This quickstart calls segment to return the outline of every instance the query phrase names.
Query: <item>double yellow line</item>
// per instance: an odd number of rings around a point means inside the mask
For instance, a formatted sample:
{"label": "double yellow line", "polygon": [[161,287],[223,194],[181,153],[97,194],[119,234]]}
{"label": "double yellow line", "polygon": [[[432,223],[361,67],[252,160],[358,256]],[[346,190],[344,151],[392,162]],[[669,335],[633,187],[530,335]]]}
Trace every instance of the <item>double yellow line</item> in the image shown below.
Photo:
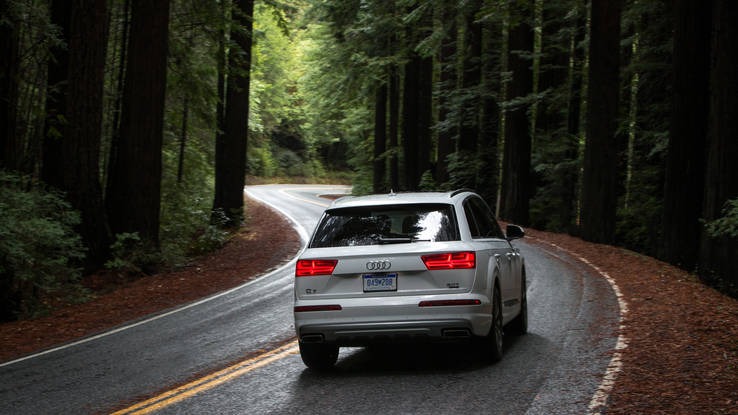
{"label": "double yellow line", "polygon": [[113,415],[139,415],[148,414],[174,404],[246,374],[259,368],[291,355],[299,353],[296,340],[257,356],[240,362],[214,373],[158,395],[154,397],[113,413]]}

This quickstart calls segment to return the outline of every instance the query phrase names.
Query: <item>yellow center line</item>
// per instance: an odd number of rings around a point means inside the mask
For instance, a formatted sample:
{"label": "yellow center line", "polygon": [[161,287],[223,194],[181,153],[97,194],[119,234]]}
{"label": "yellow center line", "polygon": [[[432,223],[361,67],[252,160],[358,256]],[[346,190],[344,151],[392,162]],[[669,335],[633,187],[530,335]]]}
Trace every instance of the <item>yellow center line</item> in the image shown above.
{"label": "yellow center line", "polygon": [[112,415],[148,414],[174,404],[246,374],[290,355],[298,354],[297,341],[293,341],[280,347],[257,356],[243,361],[201,378],[121,410],[113,413]]}

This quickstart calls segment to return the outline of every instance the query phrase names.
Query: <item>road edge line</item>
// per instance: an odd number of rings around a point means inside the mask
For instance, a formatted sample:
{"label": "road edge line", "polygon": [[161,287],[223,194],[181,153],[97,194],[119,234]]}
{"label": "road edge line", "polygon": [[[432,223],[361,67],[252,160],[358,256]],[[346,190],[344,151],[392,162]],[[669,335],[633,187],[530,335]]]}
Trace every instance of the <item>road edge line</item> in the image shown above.
{"label": "road edge line", "polygon": [[629,307],[616,281],[607,273],[587,259],[582,256],[556,244],[536,237],[530,237],[531,239],[548,245],[562,251],[591,268],[608,282],[615,294],[619,309],[618,326],[618,335],[612,356],[601,381],[597,389],[593,395],[588,405],[587,411],[587,415],[602,415],[602,410],[606,408],[607,401],[614,386],[617,378],[623,367],[622,357],[624,349],[628,347],[629,340],[624,334],[626,316],[628,315]]}

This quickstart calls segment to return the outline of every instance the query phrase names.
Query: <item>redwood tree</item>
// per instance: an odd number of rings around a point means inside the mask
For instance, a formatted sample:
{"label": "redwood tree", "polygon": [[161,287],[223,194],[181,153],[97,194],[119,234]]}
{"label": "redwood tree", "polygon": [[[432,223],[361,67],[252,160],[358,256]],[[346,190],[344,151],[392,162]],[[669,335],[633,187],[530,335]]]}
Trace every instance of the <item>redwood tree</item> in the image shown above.
{"label": "redwood tree", "polygon": [[388,87],[386,82],[382,82],[376,87],[375,104],[374,141],[373,162],[373,193],[385,193],[386,161],[385,154],[387,143],[387,107]]}
{"label": "redwood tree", "polygon": [[438,114],[438,149],[436,173],[436,181],[440,184],[447,182],[449,178],[447,162],[447,158],[453,151],[453,141],[458,132],[457,125],[450,121],[452,102],[451,96],[456,88],[457,75],[455,58],[457,51],[457,39],[456,8],[446,2],[440,2],[440,11],[441,23],[443,27],[443,40],[438,52],[438,63],[440,67],[439,83],[437,100]]}
{"label": "redwood tree", "polygon": [[404,157],[405,190],[418,190],[422,174],[430,168],[430,156],[432,113],[433,59],[414,50],[413,46],[425,38],[431,25],[432,15],[426,9],[413,27],[408,27],[408,35],[410,48],[408,61],[405,66],[402,107],[402,141]]}
{"label": "redwood tree", "polygon": [[116,234],[124,233],[137,233],[145,245],[158,248],[162,166],[162,142],[167,62],[169,10],[169,0],[133,0],[131,6],[131,21],[120,127],[120,140],[115,159],[111,160],[106,198],[106,206],[109,216],[111,230]]}
{"label": "redwood tree", "polygon": [[[715,0],[712,46],[712,67],[710,77],[710,112],[709,116],[707,168],[705,178],[705,192],[702,217],[708,221],[721,217],[728,201],[738,199],[738,169],[735,165],[738,152],[738,53],[738,29],[735,24],[738,19],[738,3],[732,0]],[[726,235],[711,235],[703,233],[700,255],[700,272],[702,276],[711,279],[719,278],[732,287],[735,293],[738,286],[738,275],[736,275],[736,253],[738,253],[738,237]]]}
{"label": "redwood tree", "polygon": [[506,113],[505,137],[502,178],[501,218],[526,226],[529,221],[529,206],[531,195],[530,167],[531,163],[531,136],[528,112],[527,96],[532,93],[533,85],[532,62],[528,57],[532,52],[534,40],[532,22],[533,2],[511,2],[511,20],[515,25],[510,29],[508,51],[509,70],[513,77],[508,86],[508,101],[516,100],[521,102],[509,104]]}
{"label": "redwood tree", "polygon": [[584,156],[583,177],[581,204],[581,234],[585,240],[604,243],[613,242],[616,220],[616,208],[622,180],[622,165],[621,160],[624,143],[620,143],[617,132],[619,100],[619,68],[621,0],[591,0],[591,29],[589,51],[589,75],[587,109],[587,133]]}
{"label": "redwood tree", "polygon": [[66,116],[64,107],[66,91],[68,84],[70,29],[72,11],[67,1],[55,0],[50,3],[50,15],[51,21],[59,31],[59,39],[51,46],[47,75],[46,114],[42,146],[41,179],[46,183],[59,189],[63,187],[62,131],[64,127]]}
{"label": "redwood tree", "polygon": [[233,5],[232,15],[235,26],[231,33],[231,38],[234,43],[228,58],[228,78],[226,88],[226,96],[223,134],[217,137],[215,164],[215,193],[213,207],[213,211],[221,211],[226,215],[227,221],[226,226],[239,227],[243,217],[243,195],[246,171],[246,157],[248,133],[249,94],[254,0],[237,0]]}
{"label": "redwood tree", "polygon": [[107,257],[109,242],[109,232],[104,208],[99,168],[102,126],[104,72],[108,31],[107,0],[73,0],[71,10],[71,20],[69,42],[69,64],[64,111],[66,118],[61,136],[62,185],[72,206],[81,212],[80,234],[87,248],[87,264],[89,269],[95,269],[101,266]]}
{"label": "redwood tree", "polygon": [[19,168],[20,162],[21,145],[16,134],[16,125],[18,90],[18,78],[19,56],[18,49],[19,35],[18,24],[15,18],[10,12],[8,0],[0,0],[0,16],[5,17],[0,23],[0,167],[15,170]]}
{"label": "redwood tree", "polygon": [[705,161],[709,103],[710,36],[711,26],[712,1],[696,2],[689,0],[676,0],[674,6],[673,71],[674,79],[670,136],[666,159],[666,164],[661,245],[661,257],[669,262],[691,270],[696,264],[699,250],[700,220],[702,209],[702,198],[705,180]]}

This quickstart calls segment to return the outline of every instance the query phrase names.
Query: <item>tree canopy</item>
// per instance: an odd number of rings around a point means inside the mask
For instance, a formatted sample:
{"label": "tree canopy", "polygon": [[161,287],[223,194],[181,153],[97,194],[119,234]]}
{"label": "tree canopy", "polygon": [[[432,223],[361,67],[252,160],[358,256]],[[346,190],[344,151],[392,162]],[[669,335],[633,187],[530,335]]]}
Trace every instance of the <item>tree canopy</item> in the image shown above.
{"label": "tree canopy", "polygon": [[[252,181],[337,181],[353,183],[354,193],[475,188],[503,220],[624,246],[684,267],[729,292],[736,292],[738,178],[730,163],[736,156],[736,81],[735,2],[727,0],[694,1],[578,0],[297,0],[73,0],[0,0],[0,187],[26,203],[29,216],[43,216],[63,229],[55,239],[60,247],[80,244],[59,267],[59,284],[50,284],[47,270],[29,272],[17,258],[34,244],[0,246],[0,286],[8,288],[3,317],[29,314],[23,299],[104,266],[146,272],[186,262],[188,257],[220,246],[232,228],[243,224],[243,184]],[[49,215],[32,198],[57,197],[79,220]]]}

